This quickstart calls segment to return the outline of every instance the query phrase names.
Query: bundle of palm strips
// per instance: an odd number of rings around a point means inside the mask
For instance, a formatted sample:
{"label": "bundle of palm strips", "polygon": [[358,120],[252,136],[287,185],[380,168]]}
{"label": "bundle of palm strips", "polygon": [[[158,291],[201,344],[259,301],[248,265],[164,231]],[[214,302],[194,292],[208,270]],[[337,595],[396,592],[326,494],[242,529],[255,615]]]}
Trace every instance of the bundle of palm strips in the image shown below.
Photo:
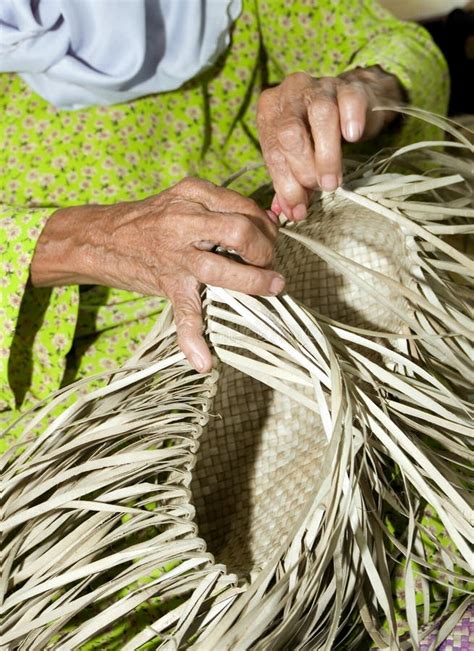
{"label": "bundle of palm strips", "polygon": [[[210,286],[203,291],[206,330],[217,362],[208,376],[195,373],[177,347],[172,311],[168,307],[138,353],[108,377],[101,388],[86,392],[88,379],[73,384],[24,417],[22,441],[2,461],[1,649],[79,649],[83,648],[233,650],[353,648],[368,636],[381,649],[417,649],[429,635],[434,649],[449,633],[468,604],[473,516],[469,500],[472,437],[472,283],[474,265],[463,250],[463,241],[474,229],[472,144],[452,122],[407,108],[404,112],[433,122],[451,135],[446,141],[416,143],[394,151],[385,151],[362,164],[348,163],[344,186],[333,193],[316,195],[307,221],[280,228],[275,265],[288,281],[284,296],[260,299]],[[446,619],[434,636],[431,624],[434,605]],[[393,596],[396,575],[404,584],[403,604]],[[427,508],[445,535],[439,536],[426,518]]]}

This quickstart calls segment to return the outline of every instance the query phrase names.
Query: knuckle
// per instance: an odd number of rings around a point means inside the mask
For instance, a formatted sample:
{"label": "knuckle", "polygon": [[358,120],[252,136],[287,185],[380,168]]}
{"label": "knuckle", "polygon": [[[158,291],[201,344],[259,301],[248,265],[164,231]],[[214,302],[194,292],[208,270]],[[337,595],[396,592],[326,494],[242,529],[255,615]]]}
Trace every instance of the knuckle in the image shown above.
{"label": "knuckle", "polygon": [[301,71],[297,71],[290,74],[286,77],[283,83],[286,85],[296,86],[299,87],[307,85],[312,83],[313,79],[309,73]]}
{"label": "knuckle", "polygon": [[268,293],[270,282],[265,271],[261,270],[253,270],[252,274],[247,282],[248,292],[254,295],[264,295]]}
{"label": "knuckle", "polygon": [[322,80],[318,80],[317,84],[312,88],[303,94],[303,100],[309,111],[315,106],[334,105],[337,103],[337,90],[335,86]]}
{"label": "knuckle", "polygon": [[232,224],[229,229],[229,238],[235,248],[241,248],[247,244],[253,237],[255,228],[249,219],[244,217],[235,217]]}
{"label": "knuckle", "polygon": [[182,179],[176,184],[172,187],[177,193],[192,197],[198,192],[206,191],[207,192],[211,191],[216,187],[211,182],[194,176],[189,176]]}
{"label": "knuckle", "polygon": [[192,329],[193,327],[194,320],[189,312],[184,309],[182,305],[179,305],[179,307],[176,307],[174,314],[175,319],[176,327],[182,332],[187,329]]}
{"label": "knuckle", "polygon": [[178,312],[175,315],[176,326],[180,333],[183,335],[188,332],[196,330],[196,320],[188,313]]}
{"label": "knuckle", "polygon": [[302,191],[301,187],[298,183],[291,179],[284,177],[278,184],[276,188],[279,195],[283,197],[288,201],[292,203],[300,197]]}
{"label": "knuckle", "polygon": [[263,126],[267,123],[268,117],[269,112],[273,112],[275,105],[275,96],[277,89],[273,88],[269,88],[262,91],[258,99],[257,106],[257,123],[259,127]]}
{"label": "knuckle", "polygon": [[337,78],[329,76],[324,76],[318,79],[317,84],[318,90],[334,95],[336,91],[337,86],[341,83]]}
{"label": "knuckle", "polygon": [[341,87],[338,93],[338,105],[345,108],[349,107],[352,110],[366,111],[368,104],[368,97],[364,89],[352,85]]}
{"label": "knuckle", "polygon": [[267,104],[273,103],[275,94],[275,88],[267,88],[261,92],[258,101],[258,105],[262,105],[264,106]]}
{"label": "knuckle", "polygon": [[306,131],[300,120],[292,119],[284,122],[279,129],[277,135],[278,140],[282,147],[286,149],[291,149],[295,147],[301,147],[303,144],[305,139]]}
{"label": "knuckle", "polygon": [[189,314],[185,313],[184,314],[175,312],[175,320],[178,342],[181,348],[185,351],[190,342],[195,334],[201,334],[202,329],[200,326],[200,322]]}
{"label": "knuckle", "polygon": [[308,107],[309,119],[318,122],[324,122],[338,116],[338,107],[334,97],[318,96],[317,100],[312,102]]}
{"label": "knuckle", "polygon": [[264,152],[264,157],[267,164],[270,168],[277,169],[286,169],[286,161],[285,157],[281,151],[276,147],[272,147],[265,151]]}
{"label": "knuckle", "polygon": [[370,96],[365,89],[361,88],[354,91],[354,103],[358,105],[361,109],[366,110],[371,102]]}
{"label": "knuckle", "polygon": [[355,79],[353,80],[347,80],[342,87],[348,90],[353,91],[365,97],[366,93],[366,86],[361,80]]}
{"label": "knuckle", "polygon": [[263,210],[260,207],[255,200],[249,197],[243,197],[247,206],[248,206],[247,210],[248,214],[263,214]]}
{"label": "knuckle", "polygon": [[309,167],[302,169],[298,175],[297,180],[306,188],[315,188],[318,184],[318,179],[314,164],[314,163]]}
{"label": "knuckle", "polygon": [[216,256],[209,255],[205,255],[201,257],[201,258],[197,266],[197,275],[199,279],[203,282],[211,282],[211,279],[214,277],[217,264]]}
{"label": "knuckle", "polygon": [[244,218],[248,221],[249,217],[256,218],[266,218],[265,212],[258,204],[255,200],[250,198],[251,197],[240,196],[239,199],[240,200],[237,206],[235,212],[240,213],[245,216],[250,216]]}
{"label": "knuckle", "polygon": [[133,203],[134,204],[131,210],[140,212],[144,207],[150,207],[155,208],[163,203],[163,199],[162,192],[158,194],[151,195],[143,199]]}
{"label": "knuckle", "polygon": [[182,191],[185,191],[195,187],[196,184],[199,180],[193,177],[185,177],[175,184],[174,189]]}
{"label": "knuckle", "polygon": [[246,198],[237,192],[228,188],[217,186],[216,185],[214,193],[216,198],[219,202],[219,204],[224,211],[234,212],[239,212],[241,207],[246,204]]}

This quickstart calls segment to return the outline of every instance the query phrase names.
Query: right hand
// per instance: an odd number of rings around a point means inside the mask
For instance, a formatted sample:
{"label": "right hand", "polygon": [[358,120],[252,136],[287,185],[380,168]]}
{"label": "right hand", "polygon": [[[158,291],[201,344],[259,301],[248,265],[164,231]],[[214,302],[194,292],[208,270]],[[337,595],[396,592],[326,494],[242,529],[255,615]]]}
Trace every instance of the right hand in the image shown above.
{"label": "right hand", "polygon": [[[205,283],[255,295],[276,295],[284,289],[284,278],[271,269],[277,226],[274,220],[251,199],[197,178],[187,178],[174,186],[145,200],[105,206],[89,205],[58,210],[49,219],[39,239],[31,267],[31,278],[34,286],[53,286],[71,284],[98,284],[147,294],[167,296],[173,304],[179,345],[194,368],[200,372],[208,372],[212,366],[212,358],[203,336],[200,290],[201,284]],[[236,252],[246,265],[210,251],[216,245]]]}

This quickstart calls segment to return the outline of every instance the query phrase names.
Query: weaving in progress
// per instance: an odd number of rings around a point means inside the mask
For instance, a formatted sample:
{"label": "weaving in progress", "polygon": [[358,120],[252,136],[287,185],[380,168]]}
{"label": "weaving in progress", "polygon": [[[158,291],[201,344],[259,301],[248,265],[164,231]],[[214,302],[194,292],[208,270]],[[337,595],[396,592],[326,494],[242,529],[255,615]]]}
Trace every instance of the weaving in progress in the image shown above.
{"label": "weaving in progress", "polygon": [[[414,142],[359,162],[346,159],[344,184],[334,192],[316,192],[306,221],[282,224],[277,242],[275,268],[286,277],[285,293],[274,297],[250,296],[209,285],[203,291],[205,329],[216,364],[209,374],[197,374],[178,347],[172,309],[168,305],[140,348],[118,369],[103,375],[104,384],[88,391],[88,378],[70,385],[21,418],[22,437],[3,458],[2,649],[192,649],[196,651],[375,649],[435,649],[450,633],[470,603],[472,516],[469,500],[469,461],[472,442],[472,264],[462,244],[474,230],[473,148],[466,129],[424,111],[404,107],[403,112],[445,130],[444,142]],[[433,613],[444,616],[442,627],[431,625]]]}

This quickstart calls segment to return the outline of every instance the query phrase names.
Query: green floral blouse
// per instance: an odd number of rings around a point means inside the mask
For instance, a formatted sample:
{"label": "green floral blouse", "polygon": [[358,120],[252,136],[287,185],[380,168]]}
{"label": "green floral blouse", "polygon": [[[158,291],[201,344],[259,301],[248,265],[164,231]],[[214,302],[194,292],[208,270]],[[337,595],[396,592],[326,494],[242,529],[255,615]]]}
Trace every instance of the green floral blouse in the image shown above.
{"label": "green floral blouse", "polygon": [[[447,109],[448,77],[445,62],[426,32],[415,24],[399,22],[373,0],[244,0],[243,10],[233,29],[231,46],[215,66],[176,91],[145,97],[127,104],[74,111],[57,110],[35,94],[14,74],[0,74],[0,165],[3,180],[0,189],[0,282],[2,286],[0,344],[0,424],[9,421],[68,381],[112,368],[124,361],[138,345],[164,305],[163,299],[98,287],[34,289],[29,282],[29,265],[45,221],[59,207],[90,203],[106,203],[140,199],[160,191],[187,175],[199,175],[218,183],[243,166],[260,160],[255,118],[257,98],[264,84],[278,83],[288,74],[302,69],[316,76],[335,75],[358,66],[378,65],[399,78],[413,104],[442,114]],[[410,142],[416,139],[436,138],[438,134],[430,127],[410,119],[386,139]],[[263,169],[240,179],[235,189],[249,193],[268,179]],[[3,437],[3,450],[12,442],[13,433]]]}

